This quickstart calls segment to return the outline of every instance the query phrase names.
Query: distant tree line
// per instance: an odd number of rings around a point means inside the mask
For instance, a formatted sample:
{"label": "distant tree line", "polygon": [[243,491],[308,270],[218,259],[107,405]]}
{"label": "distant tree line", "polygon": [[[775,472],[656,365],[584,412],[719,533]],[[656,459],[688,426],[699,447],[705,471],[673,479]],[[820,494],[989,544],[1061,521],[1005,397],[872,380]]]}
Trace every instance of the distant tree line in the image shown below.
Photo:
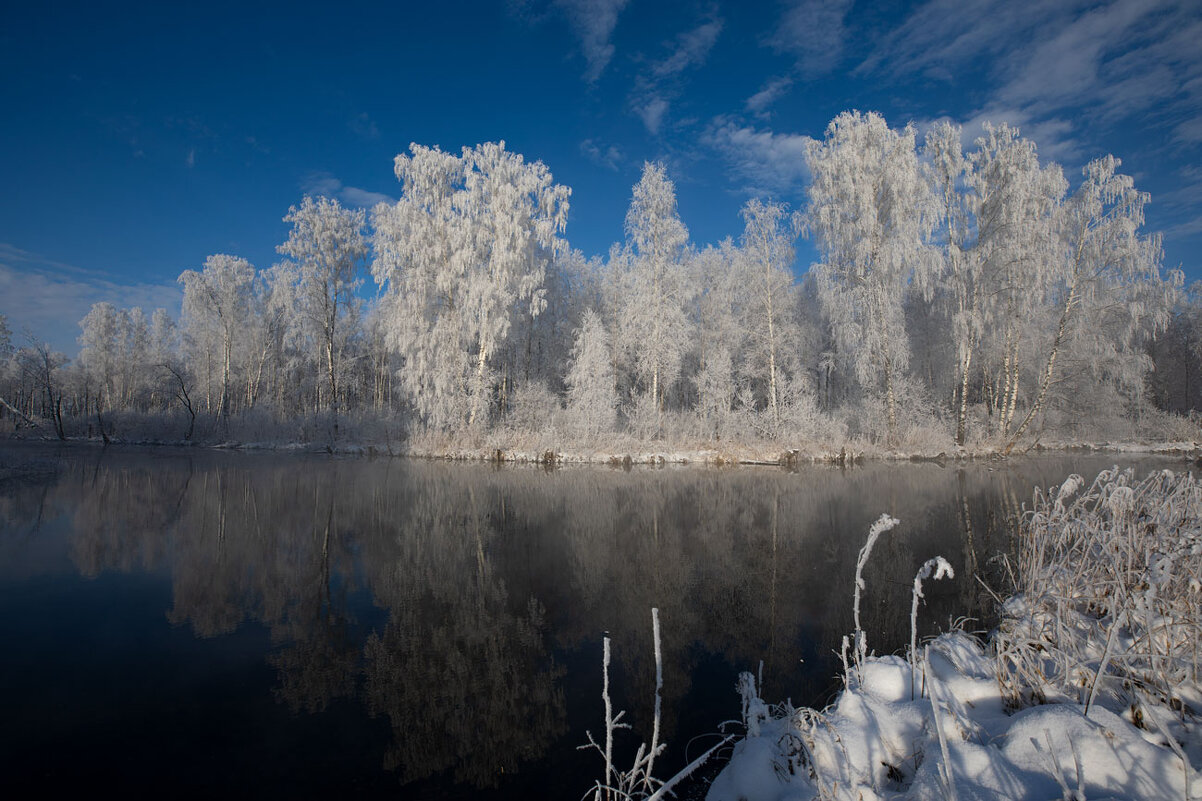
{"label": "distant tree line", "polygon": [[[702,247],[691,243],[663,164],[646,163],[625,219],[625,238],[603,258],[587,259],[564,239],[570,194],[545,167],[492,142],[453,153],[414,144],[394,161],[402,198],[366,212],[308,196],[283,219],[292,226],[278,264],[259,271],[243,258],[219,253],[181,275],[182,317],[97,302],[81,322],[80,351],[74,362],[37,341],[18,348],[0,316],[0,416],[18,424],[51,421],[56,432],[109,437],[138,415],[186,423],[181,435],[220,432],[249,418],[275,424],[320,420],[329,430],[367,419],[401,421],[407,430],[453,439],[498,432],[554,432],[566,446],[620,436],[679,442],[839,442],[851,437],[888,446],[980,444],[1006,448],[1036,438],[1170,436],[1195,430],[1188,419],[1202,396],[1202,291],[1183,289],[1181,272],[1163,270],[1159,235],[1143,232],[1147,201],[1111,155],[1088,163],[1075,190],[1056,164],[1040,164],[1035,144],[1007,125],[992,126],[964,153],[960,128],[939,122],[920,139],[914,127],[894,130],[876,113],[844,112],[805,148],[810,178],[804,210],[759,197],[745,203],[741,237]],[[799,277],[792,270],[798,236],[813,238],[821,258]]]}

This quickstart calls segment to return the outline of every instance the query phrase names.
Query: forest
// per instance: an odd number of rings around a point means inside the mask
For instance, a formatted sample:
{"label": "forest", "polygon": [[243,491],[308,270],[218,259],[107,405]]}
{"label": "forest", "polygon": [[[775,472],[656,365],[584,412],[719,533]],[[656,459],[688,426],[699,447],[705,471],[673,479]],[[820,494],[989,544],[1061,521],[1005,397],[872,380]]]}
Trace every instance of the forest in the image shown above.
{"label": "forest", "polygon": [[[337,445],[378,442],[429,454],[454,447],[577,450],[655,443],[664,450],[759,445],[817,451],[851,446],[884,450],[1006,450],[1042,442],[1197,440],[1202,348],[1202,290],[1164,267],[1159,235],[1143,230],[1149,198],[1111,155],[1092,160],[1073,181],[1055,163],[1041,163],[1034,143],[1006,124],[989,125],[966,151],[961,129],[944,121],[925,131],[891,128],[878,113],[843,112],[806,146],[806,207],[798,210],[768,198],[753,198],[742,207],[743,234],[711,245],[691,242],[665,165],[647,162],[631,196],[623,238],[603,257],[585,257],[566,238],[571,189],[555,183],[548,167],[492,142],[451,152],[415,144],[394,160],[401,200],[368,211],[307,195],[283,217],[291,227],[277,264],[262,269],[235,255],[215,254],[180,275],[182,315],[96,303],[79,323],[79,354],[73,360],[30,335],[18,342],[0,314],[0,425],[65,438]],[[798,271],[795,248],[801,236],[811,239],[820,258]]]}

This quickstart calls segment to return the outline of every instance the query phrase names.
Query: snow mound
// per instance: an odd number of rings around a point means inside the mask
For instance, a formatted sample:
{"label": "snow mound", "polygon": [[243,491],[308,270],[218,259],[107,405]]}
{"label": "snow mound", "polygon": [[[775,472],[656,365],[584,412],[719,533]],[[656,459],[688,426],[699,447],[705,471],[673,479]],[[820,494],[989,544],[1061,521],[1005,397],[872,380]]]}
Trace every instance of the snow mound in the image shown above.
{"label": "snow mound", "polygon": [[911,665],[899,656],[870,657],[831,707],[824,711],[788,709],[781,717],[760,723],[758,736],[748,736],[735,747],[731,760],[709,788],[708,801],[800,801],[804,799],[977,799],[1064,798],[1181,799],[1202,797],[1198,773],[1163,739],[1105,708],[1066,703],[1038,706],[1007,715],[1002,694],[992,672],[993,662],[980,645],[961,632],[942,635],[929,646],[914,678],[918,691],[911,700]]}

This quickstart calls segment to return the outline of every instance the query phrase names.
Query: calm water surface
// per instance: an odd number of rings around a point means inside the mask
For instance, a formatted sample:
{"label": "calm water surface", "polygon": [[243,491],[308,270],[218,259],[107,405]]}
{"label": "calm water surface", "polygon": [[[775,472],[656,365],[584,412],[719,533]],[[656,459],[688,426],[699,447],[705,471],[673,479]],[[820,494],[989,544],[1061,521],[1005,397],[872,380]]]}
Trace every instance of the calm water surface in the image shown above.
{"label": "calm water surface", "polygon": [[[854,561],[871,521],[886,511],[903,522],[878,544],[866,573],[865,611],[870,648],[892,653],[908,642],[909,584],[923,560],[943,554],[957,569],[957,581],[930,586],[921,618],[928,633],[963,615],[987,622],[991,607],[973,572],[996,581],[996,554],[1009,549],[1009,530],[1034,485],[1058,484],[1072,471],[1091,477],[1116,457],[1047,457],[977,465],[870,465],[848,469],[544,469],[308,456],[11,444],[0,446],[0,707],[0,787],[9,798],[115,789],[126,794],[203,797],[580,798],[602,770],[599,757],[575,748],[602,728],[600,657],[603,632],[612,636],[614,703],[635,725],[617,741],[631,750],[650,733],[654,685],[650,608],[659,607],[663,630],[665,777],[707,748],[722,721],[738,717],[737,672],[762,668],[765,699],[821,705],[835,688],[839,639],[850,630]],[[1139,470],[1188,467],[1182,460],[1118,460]]]}

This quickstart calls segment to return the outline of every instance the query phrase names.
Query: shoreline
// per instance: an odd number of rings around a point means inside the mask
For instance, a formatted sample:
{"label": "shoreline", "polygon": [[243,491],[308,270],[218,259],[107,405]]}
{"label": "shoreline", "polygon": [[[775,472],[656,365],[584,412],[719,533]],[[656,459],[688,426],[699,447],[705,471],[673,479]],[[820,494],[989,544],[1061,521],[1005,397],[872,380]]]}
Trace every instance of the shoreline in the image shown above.
{"label": "shoreline", "polygon": [[627,469],[635,467],[693,466],[730,468],[742,466],[792,468],[808,465],[843,467],[873,463],[933,463],[938,464],[999,461],[1026,456],[1050,454],[1118,454],[1202,458],[1202,441],[1122,442],[1039,442],[1007,454],[1000,447],[983,445],[946,450],[922,449],[892,450],[866,443],[849,443],[839,447],[783,448],[770,445],[741,445],[724,448],[663,448],[647,447],[579,449],[537,449],[496,446],[394,446],[390,444],[351,442],[324,445],[312,442],[239,441],[203,442],[112,439],[107,443],[97,438],[73,437],[62,440],[51,437],[9,436],[1,441],[50,445],[153,448],[175,448],[249,452],[288,452],[374,458],[405,458],[434,461],[537,465],[549,468],[560,466],[604,466]]}

